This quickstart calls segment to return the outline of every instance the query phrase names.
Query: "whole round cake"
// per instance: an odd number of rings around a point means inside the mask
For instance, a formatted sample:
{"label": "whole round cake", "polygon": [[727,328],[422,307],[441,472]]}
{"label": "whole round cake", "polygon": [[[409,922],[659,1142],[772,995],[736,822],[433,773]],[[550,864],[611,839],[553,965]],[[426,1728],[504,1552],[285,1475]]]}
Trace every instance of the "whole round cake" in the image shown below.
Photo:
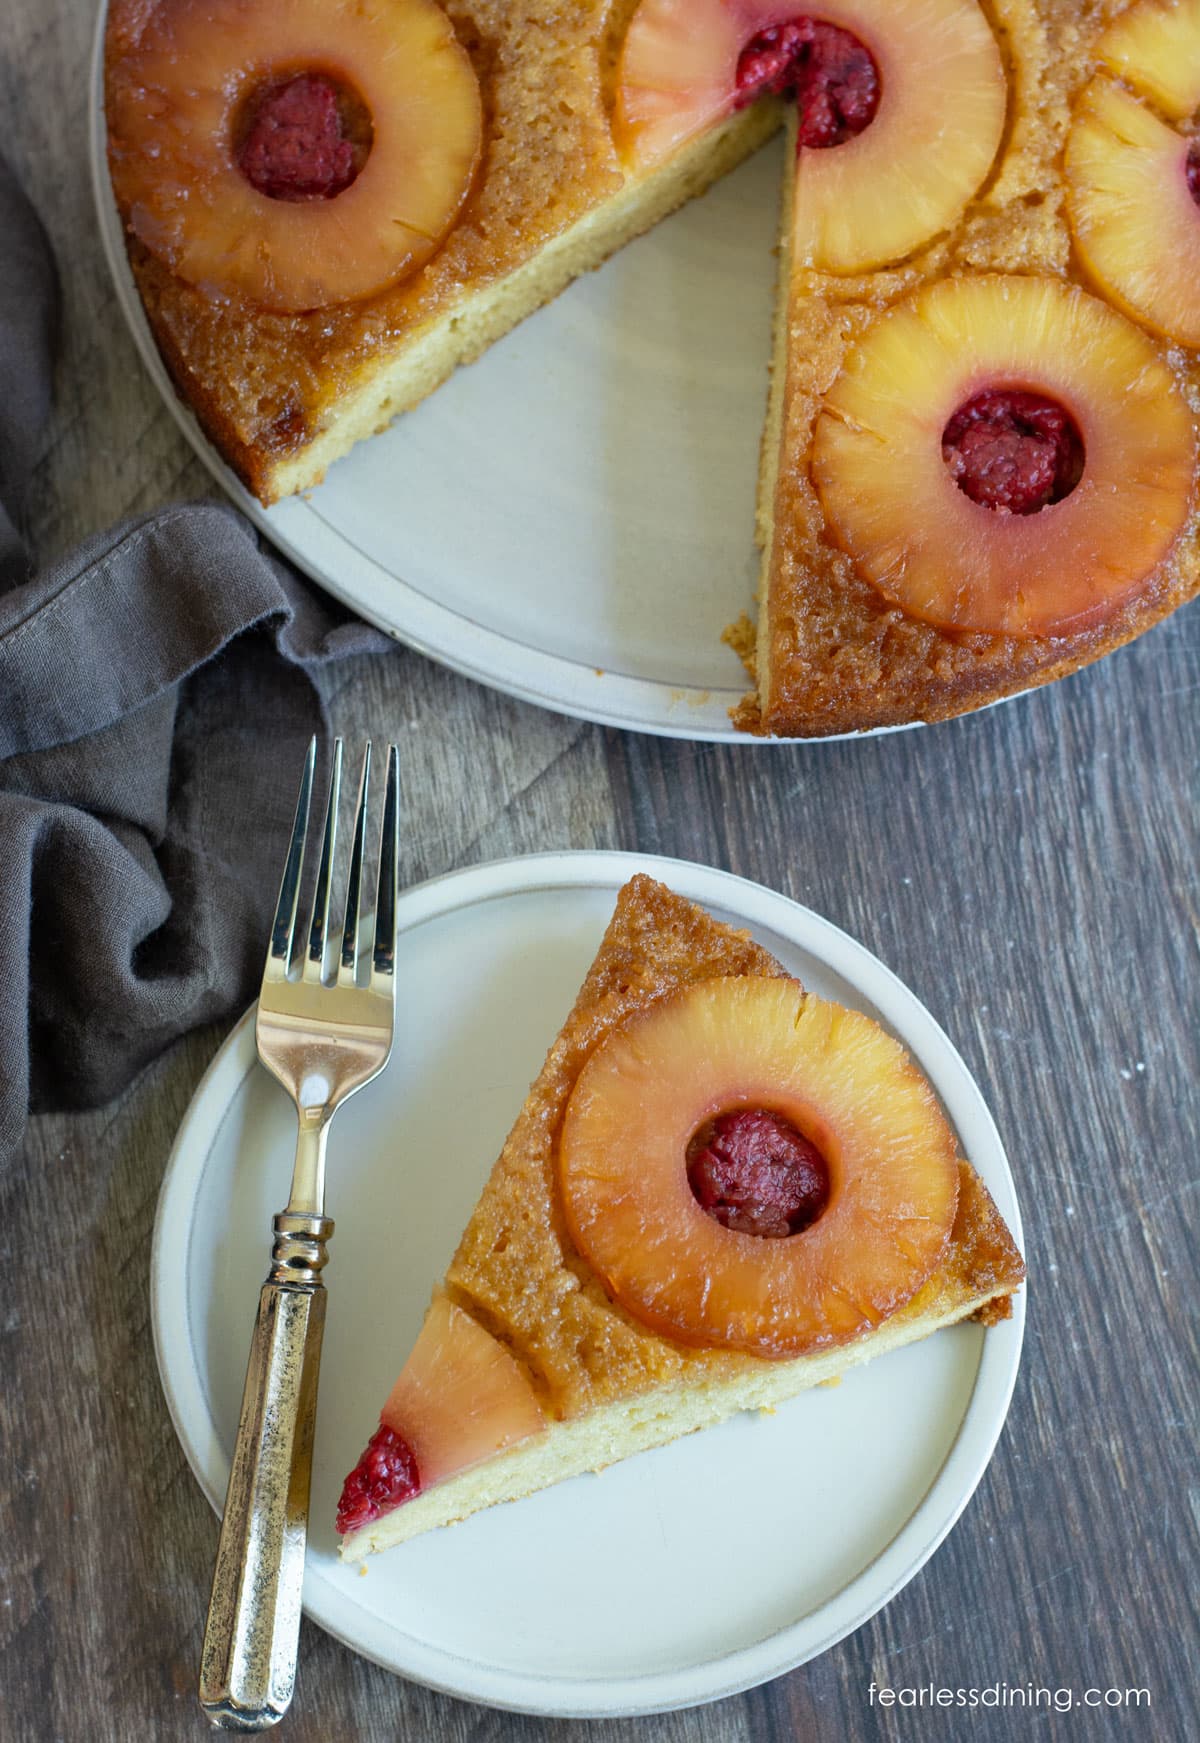
{"label": "whole round cake", "polygon": [[107,30],[106,103],[111,174],[141,298],[167,366],[217,448],[264,503],[318,483],[331,463],[411,406],[520,319],[754,151],[782,123],[789,129],[774,353],[762,454],[757,536],[764,555],[757,616],[729,629],[755,680],[736,719],[750,733],[817,736],[948,717],[1065,674],[1131,640],[1192,596],[1200,583],[1196,494],[1200,231],[1200,4],[1187,0],[1081,5],[1069,0],[825,0],[811,9],[764,0],[446,0],[112,0]]}

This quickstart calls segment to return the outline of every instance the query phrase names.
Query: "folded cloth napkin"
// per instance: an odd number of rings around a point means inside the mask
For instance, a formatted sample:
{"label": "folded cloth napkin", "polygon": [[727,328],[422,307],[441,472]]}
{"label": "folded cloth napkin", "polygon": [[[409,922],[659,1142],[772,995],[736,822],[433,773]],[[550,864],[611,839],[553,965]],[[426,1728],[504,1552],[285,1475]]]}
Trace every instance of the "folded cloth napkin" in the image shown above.
{"label": "folded cloth napkin", "polygon": [[232,509],[212,501],[172,507],[104,533],[34,578],[15,521],[50,402],[58,298],[53,261],[41,225],[0,159],[0,681],[0,1170],[22,1139],[27,1110],[93,1106],[112,1097],[175,1037],[248,1002],[259,974],[305,743],[326,726],[317,668],[351,654],[380,652],[392,644],[311,592]]}

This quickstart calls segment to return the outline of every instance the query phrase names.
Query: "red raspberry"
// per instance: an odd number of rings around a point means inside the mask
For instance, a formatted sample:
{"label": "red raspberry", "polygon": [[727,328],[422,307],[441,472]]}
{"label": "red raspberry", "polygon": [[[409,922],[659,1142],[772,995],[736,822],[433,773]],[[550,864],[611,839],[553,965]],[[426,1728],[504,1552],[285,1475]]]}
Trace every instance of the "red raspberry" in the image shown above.
{"label": "red raspberry", "polygon": [[415,1496],[421,1491],[421,1482],[415,1454],[407,1440],[394,1429],[382,1424],[369,1442],[357,1465],[345,1480],[336,1515],[336,1531],[342,1535],[358,1529]]}
{"label": "red raspberry", "polygon": [[1194,140],[1188,150],[1185,167],[1187,185],[1194,203],[1200,206],[1200,140]]}
{"label": "red raspberry", "polygon": [[744,1233],[777,1238],[802,1231],[822,1213],[829,1195],[828,1173],[819,1151],[782,1116],[760,1108],[739,1110],[721,1115],[698,1134],[689,1147],[688,1176],[693,1193],[705,1211],[724,1226]]}
{"label": "red raspberry", "polygon": [[343,137],[336,86],[323,75],[300,74],[265,92],[256,106],[250,126],[237,151],[237,164],[249,182],[268,198],[290,201],[335,197],[355,179],[354,151],[351,142]]}
{"label": "red raspberry", "polygon": [[794,95],[799,111],[798,146],[817,149],[835,146],[865,130],[876,113],[880,94],[879,72],[867,47],[848,30],[804,16],[759,32],[743,48],[737,67],[735,105],[740,108],[765,92]]}
{"label": "red raspberry", "polygon": [[1020,390],[989,390],[974,396],[951,417],[942,435],[943,457],[957,484],[975,502],[1021,515],[1033,513],[1071,493],[1082,475],[1084,455],[1082,440],[1070,414],[1054,401],[1042,395]]}

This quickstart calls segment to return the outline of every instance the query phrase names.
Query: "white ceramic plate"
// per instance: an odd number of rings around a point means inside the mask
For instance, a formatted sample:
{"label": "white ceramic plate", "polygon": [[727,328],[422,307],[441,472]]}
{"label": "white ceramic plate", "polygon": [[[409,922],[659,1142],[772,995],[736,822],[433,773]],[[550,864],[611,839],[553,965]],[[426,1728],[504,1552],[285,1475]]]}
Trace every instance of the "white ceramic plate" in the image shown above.
{"label": "white ceramic plate", "polygon": [[[399,1673],[465,1698],[546,1715],[640,1714],[708,1701],[767,1680],[824,1651],[877,1611],[918,1571],[952,1526],[986,1468],[1006,1415],[1022,1344],[1024,1293],[1012,1320],[988,1332],[966,1324],[849,1374],[840,1387],[804,1394],[768,1419],[750,1415],[410,1543],[369,1563],[366,1577],[338,1562],[332,1522],[342,1477],[356,1461],[505,1134],[594,954],[622,882],[641,869],[752,932],[814,990],[870,1012],[901,1038],[923,1067],[1018,1242],[1022,1226],[1005,1155],[983,1099],[952,1044],[913,994],[859,944],[811,912],[764,888],[698,865],[629,854],[539,855],[459,872],[408,891],[399,905],[398,1024],[393,1058],[383,1077],[339,1113],[331,1143],[329,1206],[335,1218],[304,1602],[308,1615],[362,1653]],[[252,1318],[269,1251],[270,1216],[286,1201],[296,1123],[290,1102],[256,1061],[250,1012],[217,1055],[182,1125],[162,1188],[152,1258],[153,1323],[160,1371],[172,1417],[193,1469],[214,1507],[224,1499]],[[719,1493],[727,1523],[704,1524]]]}
{"label": "white ceramic plate", "polygon": [[146,367],[182,430],[224,490],[303,571],[370,621],[459,672],[542,706],[615,726],[696,739],[761,742],[734,731],[727,714],[749,688],[739,660],[720,640],[722,630],[750,608],[758,575],[753,536],[756,477],[771,341],[781,160],[771,148],[567,291],[381,435],[355,449],[310,496],[263,510],[221,461],[175,393],[151,337],[130,273],[106,167],[102,90],[102,6],[92,75],[91,136],[93,180],[104,247],[120,303]]}

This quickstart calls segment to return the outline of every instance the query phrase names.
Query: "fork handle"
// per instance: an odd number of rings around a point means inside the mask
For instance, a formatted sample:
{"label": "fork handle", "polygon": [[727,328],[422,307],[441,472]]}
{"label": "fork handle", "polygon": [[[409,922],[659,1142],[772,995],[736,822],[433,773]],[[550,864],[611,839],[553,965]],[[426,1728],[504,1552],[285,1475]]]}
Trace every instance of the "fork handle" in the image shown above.
{"label": "fork handle", "polygon": [[222,1729],[259,1731],[279,1722],[292,1698],[296,1669],[320,1355],[327,1297],[320,1275],[334,1222],[326,1217],[284,1212],[274,1217],[273,1265],[260,1295],[215,1566],[200,1669],[199,1700],[211,1722]]}

